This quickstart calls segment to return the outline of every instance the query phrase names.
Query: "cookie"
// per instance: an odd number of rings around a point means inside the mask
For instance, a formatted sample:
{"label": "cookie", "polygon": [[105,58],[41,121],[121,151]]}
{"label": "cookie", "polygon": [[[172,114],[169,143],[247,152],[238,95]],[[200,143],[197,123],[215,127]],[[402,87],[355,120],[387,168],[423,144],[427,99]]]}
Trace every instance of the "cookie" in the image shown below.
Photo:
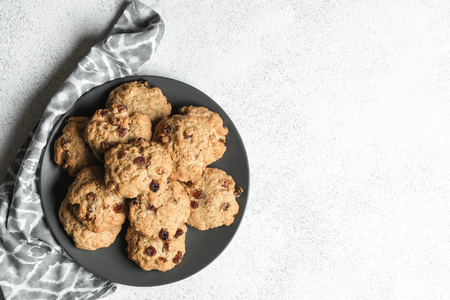
{"label": "cookie", "polygon": [[178,180],[185,182],[200,177],[206,166],[221,157],[226,149],[226,136],[228,129],[223,126],[223,122],[219,115],[203,107],[182,107],[179,113],[163,119],[157,125],[152,139],[165,146],[171,155],[173,162],[173,171],[170,177],[171,179]]}
{"label": "cookie", "polygon": [[149,270],[156,269],[164,272],[172,269],[181,262],[185,253],[185,237],[187,229],[186,225],[183,224],[174,234],[167,235],[163,233],[159,236],[155,238],[150,238],[140,233],[130,226],[127,232],[126,238],[128,245],[127,247],[128,257],[140,267],[145,270]]}
{"label": "cookie", "polygon": [[120,196],[106,188],[104,181],[104,170],[103,166],[91,166],[83,169],[79,172],[75,180],[69,188],[67,196],[73,212],[77,219],[90,230],[96,232],[102,232],[124,223],[126,219],[128,207],[125,198]]}
{"label": "cookie", "polygon": [[161,119],[170,115],[172,109],[171,104],[167,102],[167,98],[158,87],[152,87],[145,81],[135,81],[133,82],[125,83],[119,86],[110,92],[108,99],[106,103],[106,107],[110,107],[114,104],[127,106],[130,112],[140,112],[148,115],[154,127]]}
{"label": "cookie", "polygon": [[68,172],[69,175],[75,177],[82,168],[100,163],[96,158],[89,147],[84,140],[84,131],[90,119],[86,117],[70,117],[67,121],[62,131],[62,135],[55,141],[54,148],[54,161],[60,168]]}
{"label": "cookie", "polygon": [[228,134],[228,128],[223,125],[223,121],[219,114],[215,113],[204,107],[189,106],[185,106],[180,109],[180,114],[185,115],[199,119],[202,124],[208,126],[210,148],[211,152],[211,156],[208,156],[210,159],[205,162],[208,164],[210,164],[216,161],[222,157],[226,150],[226,137]]}
{"label": "cookie", "polygon": [[98,233],[88,230],[74,215],[71,210],[71,206],[67,198],[65,198],[60,207],[58,217],[68,235],[72,237],[76,247],[80,249],[87,250],[94,250],[110,246],[116,239],[121,230],[122,226],[121,225],[113,227],[111,229]]}
{"label": "cookie", "polygon": [[224,225],[228,226],[233,223],[234,217],[238,212],[239,206],[235,198],[240,196],[243,190],[235,187],[235,182],[232,177],[222,170],[215,168],[206,168],[201,177],[193,181],[185,183],[185,188],[189,196],[190,200],[191,213],[188,219],[187,224],[200,230],[205,230],[215,228]]}
{"label": "cookie", "polygon": [[133,198],[143,193],[151,193],[152,197],[156,197],[167,187],[167,180],[172,171],[172,161],[170,155],[164,147],[154,142],[150,143],[142,139],[125,144],[120,144],[115,146],[105,153],[105,178],[108,188],[127,198]]}
{"label": "cookie", "polygon": [[85,130],[85,139],[95,155],[99,160],[103,161],[103,154],[113,146],[120,143],[126,143],[139,138],[143,138],[147,140],[151,140],[152,130],[150,119],[148,115],[137,112],[129,112],[127,107],[124,105],[112,105],[111,108],[97,110],[90,120]]}
{"label": "cookie", "polygon": [[159,195],[156,199],[152,200],[148,194],[139,195],[137,198],[130,201],[128,218],[132,227],[143,234],[149,237],[157,237],[161,230],[165,230],[169,235],[175,233],[178,228],[187,221],[190,214],[189,198],[183,186],[177,181],[170,181],[165,191]]}

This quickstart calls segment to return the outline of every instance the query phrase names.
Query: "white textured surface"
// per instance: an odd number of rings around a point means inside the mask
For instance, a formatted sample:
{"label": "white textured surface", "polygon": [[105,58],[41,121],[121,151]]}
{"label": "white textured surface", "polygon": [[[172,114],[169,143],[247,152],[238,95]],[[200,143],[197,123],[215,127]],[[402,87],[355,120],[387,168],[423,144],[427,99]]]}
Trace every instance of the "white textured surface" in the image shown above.
{"label": "white textured surface", "polygon": [[[165,286],[150,288],[121,287],[109,299],[173,299],[340,298],[449,298],[450,201],[450,3],[445,1],[262,1],[142,1],[156,8],[166,22],[166,31],[156,55],[139,73],[177,78],[202,90],[222,106],[236,124],[246,145],[251,167],[251,193],[246,213],[236,237],[220,257],[204,270],[185,280]],[[0,176],[4,175],[15,152],[39,119],[50,97],[70,73],[78,60],[94,43],[101,41],[121,7],[123,1],[56,1],[19,0],[4,2],[0,7],[0,93],[1,97]]]}

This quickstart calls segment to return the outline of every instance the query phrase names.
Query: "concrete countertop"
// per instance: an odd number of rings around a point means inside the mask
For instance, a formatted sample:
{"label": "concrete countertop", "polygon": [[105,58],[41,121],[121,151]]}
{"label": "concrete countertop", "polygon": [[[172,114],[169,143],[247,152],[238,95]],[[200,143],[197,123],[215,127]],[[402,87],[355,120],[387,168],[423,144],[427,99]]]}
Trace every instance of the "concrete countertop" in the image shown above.
{"label": "concrete countertop", "polygon": [[[250,299],[449,298],[450,201],[450,1],[294,1],[145,1],[165,19],[166,31],[155,56],[138,73],[176,78],[198,88],[214,99],[234,121],[246,146],[251,172],[251,192],[243,222],[229,247],[208,267],[183,281],[164,286],[141,288],[119,285],[117,291],[107,299]],[[2,3],[0,10],[0,121],[2,128],[0,139],[0,176],[4,176],[11,160],[28,133],[38,122],[49,100],[89,48],[104,38],[116,16],[124,5],[124,1],[58,1],[18,0]]]}

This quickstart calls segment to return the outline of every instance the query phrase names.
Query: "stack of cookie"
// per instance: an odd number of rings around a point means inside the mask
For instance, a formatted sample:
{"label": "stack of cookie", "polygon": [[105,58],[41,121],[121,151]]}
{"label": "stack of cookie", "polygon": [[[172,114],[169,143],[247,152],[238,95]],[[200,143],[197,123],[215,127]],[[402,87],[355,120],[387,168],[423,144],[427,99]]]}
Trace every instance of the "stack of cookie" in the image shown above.
{"label": "stack of cookie", "polygon": [[181,262],[185,253],[186,224],[201,230],[232,224],[239,208],[236,198],[242,193],[242,188],[236,188],[234,180],[221,169],[206,167],[222,157],[226,149],[226,138],[228,131],[219,115],[203,107],[186,106],[180,109],[180,113],[171,115],[172,106],[159,88],[150,86],[144,80],[121,84],[111,92],[104,108],[97,110],[91,118],[71,117],[54,145],[54,161],[72,176],[77,176],[61,205],[59,218],[66,231],[73,239],[78,248],[92,250],[109,246],[114,241],[128,215],[129,227],[126,235],[128,257],[145,270],[156,269],[162,271],[168,271]]}

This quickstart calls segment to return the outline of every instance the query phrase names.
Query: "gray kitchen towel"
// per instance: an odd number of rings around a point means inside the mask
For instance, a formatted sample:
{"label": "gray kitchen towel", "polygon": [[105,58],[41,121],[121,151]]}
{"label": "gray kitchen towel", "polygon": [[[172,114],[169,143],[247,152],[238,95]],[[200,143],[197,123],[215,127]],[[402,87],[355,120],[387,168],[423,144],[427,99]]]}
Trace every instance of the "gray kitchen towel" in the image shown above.
{"label": "gray kitchen towel", "polygon": [[164,32],[164,24],[159,15],[151,9],[137,1],[129,3],[105,40],[91,48],[90,52],[79,62],[76,68],[59,90],[50,100],[40,122],[16,155],[0,188],[0,287],[5,299],[93,299],[112,294],[116,288],[115,284],[107,281],[89,272],[69,258],[53,237],[44,218],[37,186],[39,161],[53,126],[62,115],[70,109],[80,96],[92,88],[110,80],[134,74],[141,65],[150,59],[157,47]]}

